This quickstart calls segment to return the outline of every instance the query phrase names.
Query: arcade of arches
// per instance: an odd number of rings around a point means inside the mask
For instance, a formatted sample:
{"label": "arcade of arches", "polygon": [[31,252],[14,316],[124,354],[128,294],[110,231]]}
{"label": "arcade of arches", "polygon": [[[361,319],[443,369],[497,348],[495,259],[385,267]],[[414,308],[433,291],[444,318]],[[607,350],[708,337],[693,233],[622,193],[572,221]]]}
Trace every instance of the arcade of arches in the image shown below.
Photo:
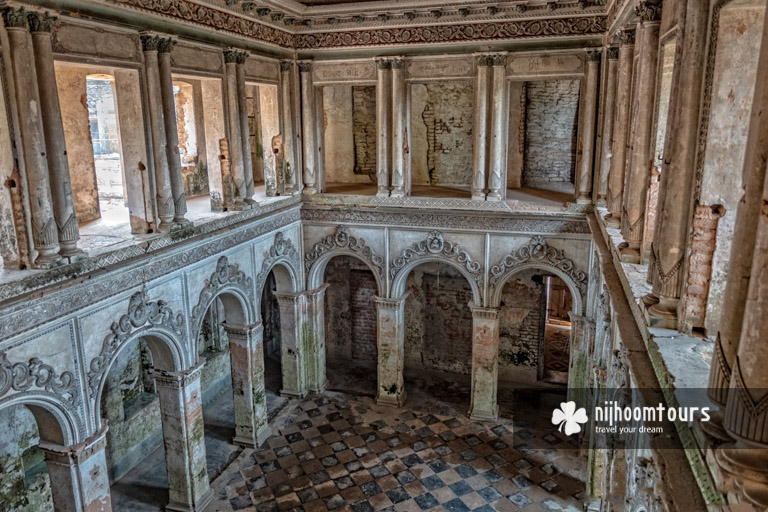
{"label": "arcade of arches", "polygon": [[[768,27],[764,0],[35,0],[0,0],[0,509],[10,511],[404,511],[585,510],[594,511],[768,511],[768,378],[765,371],[768,330]],[[608,406],[622,415],[624,431],[605,428]]]}

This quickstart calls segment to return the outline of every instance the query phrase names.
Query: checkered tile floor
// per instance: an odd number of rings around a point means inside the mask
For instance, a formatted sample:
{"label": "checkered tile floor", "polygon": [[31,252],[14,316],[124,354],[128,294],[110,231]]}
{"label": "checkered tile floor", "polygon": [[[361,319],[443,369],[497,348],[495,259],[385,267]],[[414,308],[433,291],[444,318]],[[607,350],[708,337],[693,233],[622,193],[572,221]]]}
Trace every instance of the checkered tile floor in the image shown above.
{"label": "checkered tile floor", "polygon": [[514,434],[512,422],[488,423],[474,422],[462,416],[451,417],[404,408],[396,409],[378,406],[370,398],[329,393],[309,397],[298,403],[295,410],[261,449],[244,451],[214,483],[215,501],[209,510],[224,511],[244,510],[266,512],[275,510],[316,511],[446,511],[450,512],[512,510],[583,510],[584,481],[577,468],[584,466],[576,450],[555,450],[569,441],[552,433],[552,428],[536,427],[534,423],[516,421]]}

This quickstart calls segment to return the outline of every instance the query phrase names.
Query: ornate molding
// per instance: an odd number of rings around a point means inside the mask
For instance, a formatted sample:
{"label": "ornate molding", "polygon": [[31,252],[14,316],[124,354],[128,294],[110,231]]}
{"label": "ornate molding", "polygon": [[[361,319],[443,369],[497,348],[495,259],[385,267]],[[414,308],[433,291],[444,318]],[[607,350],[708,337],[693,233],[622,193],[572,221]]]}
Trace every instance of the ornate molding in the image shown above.
{"label": "ornate molding", "polygon": [[408,264],[413,261],[421,259],[425,257],[436,257],[453,261],[468,271],[478,286],[482,283],[482,267],[480,263],[472,260],[470,255],[457,244],[446,240],[440,231],[433,231],[423,240],[416,243],[409,248],[404,249],[400,256],[393,259],[390,270],[390,277],[393,278]]}
{"label": "ornate molding", "polygon": [[55,395],[71,405],[77,404],[79,396],[75,380],[74,374],[68,371],[57,374],[53,367],[45,363],[37,357],[31,357],[27,363],[19,362],[11,363],[8,359],[5,351],[0,351],[0,399],[11,390],[23,392],[35,387]]}
{"label": "ornate molding", "polygon": [[566,257],[563,251],[550,246],[542,236],[534,236],[529,244],[510,253],[490,269],[490,284],[494,287],[509,273],[513,271],[518,267],[525,264],[533,264],[557,269],[563,272],[575,283],[582,295],[586,295],[587,279],[587,274],[577,269],[574,261]]}
{"label": "ornate molding", "polygon": [[259,291],[262,289],[262,285],[266,280],[268,273],[276,262],[284,258],[293,262],[298,269],[301,260],[299,253],[292,243],[292,241],[284,236],[283,232],[276,232],[273,244],[266,253],[262,265],[262,269],[256,277],[256,290]]}
{"label": "ornate molding", "polygon": [[127,339],[145,328],[159,327],[172,332],[182,339],[184,335],[184,319],[181,313],[175,315],[166,302],[162,300],[154,301],[149,301],[144,289],[131,296],[127,313],[121,316],[117,322],[113,322],[110,328],[110,333],[103,341],[100,354],[92,359],[89,366],[88,381],[91,398],[96,397],[99,385],[113,358]]}
{"label": "ornate molding", "polygon": [[197,334],[198,325],[213,299],[218,294],[219,290],[228,286],[234,286],[241,289],[248,297],[252,299],[252,279],[239,269],[239,264],[230,265],[227,256],[221,256],[217,262],[216,269],[205,282],[203,287],[200,293],[197,305],[192,308],[192,325],[195,330],[194,334]]}
{"label": "ornate molding", "polygon": [[309,271],[318,259],[324,254],[333,251],[348,251],[358,255],[370,264],[379,276],[383,276],[384,270],[384,259],[376,254],[370,247],[365,245],[364,239],[356,237],[350,234],[348,226],[343,225],[338,225],[334,234],[327,237],[313,246],[312,250],[306,253],[304,259],[305,270]]}
{"label": "ornate molding", "polygon": [[57,19],[57,17],[51,15],[47,12],[43,14],[35,12],[30,12],[27,17],[30,29],[30,32],[45,32],[50,33]]}

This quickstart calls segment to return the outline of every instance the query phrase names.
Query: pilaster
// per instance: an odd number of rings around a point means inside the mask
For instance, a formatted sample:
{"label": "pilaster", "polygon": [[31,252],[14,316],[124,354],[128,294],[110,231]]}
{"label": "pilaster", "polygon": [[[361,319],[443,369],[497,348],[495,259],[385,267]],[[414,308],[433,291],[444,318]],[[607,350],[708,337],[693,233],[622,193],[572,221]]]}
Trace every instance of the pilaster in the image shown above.
{"label": "pilaster", "polygon": [[300,73],[301,91],[302,140],[303,156],[303,166],[304,194],[314,194],[318,192],[317,182],[316,155],[315,94],[312,76],[312,64],[309,60],[298,63]]}
{"label": "pilaster", "polygon": [[488,55],[482,54],[476,58],[476,70],[473,131],[474,136],[473,155],[472,199],[485,201],[486,197],[486,180],[488,145],[487,129],[488,123],[488,107],[489,71],[490,60]]}
{"label": "pilaster", "polygon": [[250,203],[246,201],[248,194],[243,160],[244,161],[240,115],[240,110],[238,98],[237,71],[237,63],[241,56],[241,52],[234,50],[224,50],[226,86],[226,101],[229,132],[229,150],[230,170],[235,190],[235,209],[243,210],[249,208]]}
{"label": "pilaster", "polygon": [[406,180],[410,182],[410,152],[408,142],[407,119],[407,98],[405,78],[405,59],[402,57],[391,60],[392,76],[392,162],[391,197],[402,197],[406,195]]}
{"label": "pilaster", "polygon": [[508,96],[506,76],[506,52],[488,55],[492,66],[492,101],[491,118],[490,159],[488,182],[488,192],[485,200],[500,200],[506,197],[506,179],[508,132]]}
{"label": "pilaster", "polygon": [[578,168],[576,182],[576,202],[580,204],[591,204],[592,180],[596,123],[597,96],[599,85],[598,75],[602,53],[597,50],[587,52],[587,66],[584,84],[584,109],[579,136],[581,149],[578,161]]}
{"label": "pilaster", "polygon": [[399,407],[403,406],[407,396],[404,387],[404,353],[405,333],[404,310],[406,299],[411,292],[407,292],[399,298],[391,299],[374,296],[377,312],[378,383],[376,400],[378,404]]}
{"label": "pilaster", "polygon": [[244,201],[248,204],[253,204],[256,202],[253,198],[255,192],[252,153],[250,142],[250,126],[248,116],[247,94],[245,76],[245,63],[248,57],[247,52],[238,52],[236,59],[236,72],[238,107],[238,116],[242,141],[243,164],[243,168],[245,180],[246,193]]}
{"label": "pilaster", "polygon": [[282,377],[282,386],[281,395],[292,397],[305,397],[308,391],[308,387],[305,361],[305,348],[302,343],[302,312],[305,300],[305,296],[301,293],[275,293],[278,303],[280,318]]}
{"label": "pilaster", "polygon": [[498,383],[499,320],[499,310],[495,308],[472,307],[473,326],[471,400],[469,415],[471,419],[482,421],[495,421],[498,417],[497,391]]}
{"label": "pilaster", "polygon": [[296,171],[297,167],[294,141],[295,137],[293,120],[294,114],[294,107],[295,101],[292,92],[293,89],[292,84],[293,81],[292,70],[295,64],[291,61],[280,61],[282,105],[282,132],[283,160],[283,176],[285,188],[285,194],[290,195],[296,193],[298,189],[296,185]]}
{"label": "pilaster", "polygon": [[317,393],[322,393],[327,387],[326,364],[325,327],[325,292],[329,285],[325,283],[316,289],[303,292],[305,298],[301,332],[304,355],[303,359],[306,373],[308,390]]}
{"label": "pilaster", "polygon": [[611,142],[614,126],[614,120],[617,111],[616,104],[617,83],[619,51],[619,47],[609,47],[606,51],[607,59],[605,96],[603,100],[604,115],[602,129],[602,140],[600,160],[599,175],[597,181],[597,206],[607,207],[609,173],[611,168],[612,158],[612,146]]}
{"label": "pilaster", "polygon": [[377,157],[377,181],[378,185],[377,196],[386,197],[390,196],[390,162],[391,134],[390,130],[392,114],[390,104],[392,96],[392,61],[388,59],[377,59],[376,111],[377,143],[376,149]]}

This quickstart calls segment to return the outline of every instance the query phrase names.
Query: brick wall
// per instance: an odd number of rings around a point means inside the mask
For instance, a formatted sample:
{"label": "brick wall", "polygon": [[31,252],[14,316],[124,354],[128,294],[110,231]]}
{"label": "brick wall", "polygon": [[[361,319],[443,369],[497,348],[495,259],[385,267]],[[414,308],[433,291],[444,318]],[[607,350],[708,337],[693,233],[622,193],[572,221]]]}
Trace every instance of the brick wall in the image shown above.
{"label": "brick wall", "polygon": [[530,270],[504,284],[500,306],[500,331],[499,364],[500,371],[510,367],[537,367],[538,361],[540,341],[543,334],[542,329],[543,302],[545,298],[540,277]]}
{"label": "brick wall", "polygon": [[372,273],[368,270],[351,270],[350,297],[352,320],[352,333],[354,337],[352,347],[352,358],[357,361],[377,361],[377,313],[373,297],[376,292],[376,282]]}
{"label": "brick wall", "polygon": [[522,177],[523,186],[535,186],[540,183],[555,182],[573,182],[575,170],[578,111],[580,84],[578,80],[552,80],[531,82],[526,83],[527,99],[525,109],[525,152]]}
{"label": "brick wall", "polygon": [[353,86],[352,90],[353,108],[353,132],[355,157],[354,170],[355,174],[375,176],[376,172],[376,88],[372,86]]}

